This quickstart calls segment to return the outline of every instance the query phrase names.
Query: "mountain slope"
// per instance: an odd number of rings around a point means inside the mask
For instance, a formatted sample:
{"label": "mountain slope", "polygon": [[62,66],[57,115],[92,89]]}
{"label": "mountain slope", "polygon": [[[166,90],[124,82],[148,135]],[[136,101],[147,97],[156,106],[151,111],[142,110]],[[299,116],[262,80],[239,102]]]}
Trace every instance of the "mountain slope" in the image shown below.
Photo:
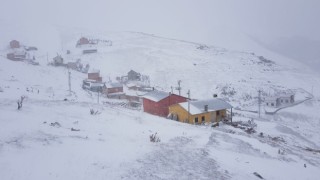
{"label": "mountain slope", "polygon": [[[244,110],[257,110],[257,90],[263,90],[264,94],[290,89],[303,89],[307,91],[313,86],[315,93],[320,85],[318,76],[300,64],[282,58],[272,59],[267,56],[263,58],[250,52],[239,52],[217,47],[182,41],[163,38],[141,33],[123,32],[89,33],[81,33],[71,30],[52,30],[52,41],[61,41],[54,38],[61,37],[64,50],[48,49],[38,46],[39,50],[36,55],[40,65],[35,66],[22,62],[13,62],[4,58],[8,50],[4,45],[0,59],[0,128],[0,173],[4,179],[213,179],[258,179],[253,173],[256,172],[266,179],[318,179],[320,162],[319,154],[320,144],[318,131],[320,124],[320,117],[317,112],[320,106],[319,94],[314,93],[314,98],[296,106],[279,111],[276,115],[264,115],[259,119],[256,113],[235,110],[234,121],[253,121],[257,124],[256,133],[248,134],[240,129],[224,124],[216,128],[184,124],[116,106],[98,104],[96,94],[83,91],[80,84],[86,75],[75,71],[71,72],[72,95],[68,91],[68,73],[66,69],[47,65],[46,51],[56,51],[62,54],[66,61],[74,61],[80,58],[83,63],[89,63],[92,68],[99,69],[104,79],[113,79],[117,76],[124,75],[131,69],[150,76],[152,86],[169,92],[172,86],[176,86],[177,80],[182,80],[182,95],[186,95],[186,91],[190,88],[192,97],[198,99],[211,98],[213,93],[226,99],[234,106]],[[80,49],[75,47],[75,43],[82,36],[111,40],[113,46],[98,46],[98,54],[82,55]],[[160,143],[151,143],[148,137],[156,132],[161,139]],[[16,102],[22,96],[26,96],[22,109],[18,111]],[[90,108],[99,111],[98,115],[90,115]],[[55,54],[49,52],[49,62]],[[70,50],[72,54],[66,55],[65,50]],[[100,101],[109,101],[103,97]],[[38,45],[48,43],[44,41]]]}

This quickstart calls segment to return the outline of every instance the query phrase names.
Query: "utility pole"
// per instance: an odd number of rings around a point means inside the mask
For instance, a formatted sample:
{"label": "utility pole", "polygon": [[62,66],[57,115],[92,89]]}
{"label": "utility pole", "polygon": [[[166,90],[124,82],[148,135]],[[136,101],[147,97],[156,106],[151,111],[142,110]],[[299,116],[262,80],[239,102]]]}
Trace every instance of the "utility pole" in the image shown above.
{"label": "utility pole", "polygon": [[100,92],[100,88],[99,86],[98,93],[98,100],[97,98],[98,102],[97,102],[99,105],[99,100]]}
{"label": "utility pole", "polygon": [[70,97],[71,95],[71,73],[69,68],[68,71],[68,78],[69,92]]}
{"label": "utility pole", "polygon": [[61,48],[63,52],[63,40],[61,38]]}
{"label": "utility pole", "polygon": [[49,63],[48,60],[48,51],[47,54],[47,63]]}
{"label": "utility pole", "polygon": [[190,99],[191,95],[190,91],[189,89],[187,95],[188,93],[188,124],[190,121],[190,101],[191,97]]}
{"label": "utility pole", "polygon": [[179,91],[179,97],[181,94],[181,80],[178,80],[178,87],[175,89]]}
{"label": "utility pole", "polygon": [[260,112],[261,108],[260,105],[261,107],[261,90],[259,90],[258,93],[259,94],[258,97],[258,102],[259,110],[258,108],[259,117],[260,119],[260,114],[261,110]]}
{"label": "utility pole", "polygon": [[173,94],[173,87],[171,85],[171,94]]}

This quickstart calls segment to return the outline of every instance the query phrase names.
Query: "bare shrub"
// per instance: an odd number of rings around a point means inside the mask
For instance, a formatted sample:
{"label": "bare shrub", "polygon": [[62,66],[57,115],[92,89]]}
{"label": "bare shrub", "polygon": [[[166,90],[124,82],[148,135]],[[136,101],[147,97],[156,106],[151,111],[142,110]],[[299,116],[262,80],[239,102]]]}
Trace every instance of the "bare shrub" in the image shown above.
{"label": "bare shrub", "polygon": [[25,99],[25,96],[21,96],[19,100],[17,101],[18,109],[19,111],[21,109],[23,104],[23,100]]}
{"label": "bare shrub", "polygon": [[60,126],[61,128],[61,124],[58,122],[53,122],[55,123],[50,123],[50,126],[59,128]]}
{"label": "bare shrub", "polygon": [[222,90],[221,94],[225,96],[233,96],[237,93],[235,89],[232,87],[231,88],[231,84],[227,84],[221,88],[221,92]]}
{"label": "bare shrub", "polygon": [[80,131],[80,129],[71,128],[71,131]]}
{"label": "bare shrub", "polygon": [[92,115],[96,115],[101,113],[97,110],[95,111],[94,109],[90,109],[90,114]]}
{"label": "bare shrub", "polygon": [[153,134],[152,134],[148,137],[150,137],[150,142],[160,142],[161,140],[160,139],[157,135],[157,133]]}

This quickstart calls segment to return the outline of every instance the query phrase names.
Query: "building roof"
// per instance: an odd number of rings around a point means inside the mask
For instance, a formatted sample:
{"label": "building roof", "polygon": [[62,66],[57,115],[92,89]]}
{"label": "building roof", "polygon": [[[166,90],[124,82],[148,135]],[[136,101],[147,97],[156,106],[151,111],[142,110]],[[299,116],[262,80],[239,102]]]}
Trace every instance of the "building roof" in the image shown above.
{"label": "building roof", "polygon": [[109,83],[106,85],[108,89],[109,88],[119,88],[124,86],[120,83],[114,82],[116,83]]}
{"label": "building roof", "polygon": [[24,51],[14,51],[13,54],[17,56],[21,56],[26,55],[26,52]]}
{"label": "building roof", "polygon": [[100,70],[96,69],[90,69],[92,70],[88,71],[88,75],[90,73],[100,73]]}
{"label": "building roof", "polygon": [[279,98],[292,98],[290,97],[295,95],[293,93],[282,93],[276,96]]}
{"label": "building roof", "polygon": [[[204,108],[207,104],[208,108],[208,112],[221,110],[225,109],[229,109],[233,107],[233,106],[219,98],[213,98],[215,99],[204,100],[194,101],[190,101],[190,114],[192,115],[204,113],[206,112]],[[187,112],[188,110],[188,102],[183,102],[185,103],[179,103],[179,105],[185,109]]]}
{"label": "building roof", "polygon": [[270,102],[275,101],[279,99],[288,98],[290,98],[295,95],[292,93],[280,93],[274,96],[269,96],[264,98],[265,102]]}
{"label": "building roof", "polygon": [[91,82],[91,87],[103,87],[104,85],[104,83],[96,82]]}
{"label": "building roof", "polygon": [[131,70],[127,73],[129,74],[133,73],[131,74],[137,74],[138,76],[139,73],[133,70]]}
{"label": "building roof", "polygon": [[163,99],[164,99],[170,95],[168,92],[158,91],[152,91],[148,93],[143,96],[145,98],[153,101],[158,102]]}
{"label": "building roof", "polygon": [[10,43],[19,43],[19,41],[15,40],[11,40]]}
{"label": "building roof", "polygon": [[60,56],[62,55],[57,55],[57,56],[52,59],[55,60],[62,60],[64,59]]}
{"label": "building roof", "polygon": [[275,102],[277,99],[277,97],[265,97],[264,100],[266,102]]}

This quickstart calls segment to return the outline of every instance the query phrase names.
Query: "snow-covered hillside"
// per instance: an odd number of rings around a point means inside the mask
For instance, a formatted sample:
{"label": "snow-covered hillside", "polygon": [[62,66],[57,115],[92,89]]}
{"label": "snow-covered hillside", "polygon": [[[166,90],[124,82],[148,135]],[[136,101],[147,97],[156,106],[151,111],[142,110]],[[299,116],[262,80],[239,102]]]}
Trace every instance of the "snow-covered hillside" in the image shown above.
{"label": "snow-covered hillside", "polygon": [[[319,95],[320,83],[319,75],[311,71],[303,65],[276,55],[268,55],[234,51],[218,47],[164,38],[136,32],[116,32],[94,33],[59,28],[50,30],[47,39],[33,41],[32,33],[25,35],[21,42],[39,47],[36,56],[40,64],[36,66],[23,62],[14,62],[6,59],[8,39],[1,39],[0,78],[0,179],[258,179],[255,172],[267,179],[317,179],[320,175],[320,136],[318,132],[320,125],[320,116],[317,111],[320,107]],[[109,105],[98,104],[96,94],[84,91],[81,87],[82,81],[87,75],[73,70],[71,75],[72,95],[68,91],[68,72],[65,68],[46,65],[55,55],[54,51],[62,55],[66,61],[72,62],[80,59],[83,64],[89,63],[91,68],[99,69],[104,79],[116,81],[114,77],[124,75],[131,69],[135,70],[150,77],[151,85],[161,90],[169,91],[176,86],[178,80],[182,80],[182,96],[190,89],[192,98],[199,99],[212,98],[213,93],[225,99],[239,110],[235,110],[234,121],[253,121],[257,124],[256,133],[249,134],[240,129],[224,124],[217,127],[189,125],[146,114],[142,112]],[[262,96],[289,89],[302,89],[310,94],[312,88],[314,97],[310,100],[293,107],[284,109],[273,115],[263,115],[259,119],[257,114],[245,110],[257,110],[257,102],[258,90],[262,90]],[[74,45],[81,36],[112,41],[112,46],[97,46],[98,53],[82,55],[81,50]],[[62,47],[46,49],[43,45],[49,42],[61,42]],[[148,136],[155,133],[160,137],[161,142],[151,143]],[[22,96],[26,96],[22,109],[17,111],[17,100]],[[97,115],[90,115],[90,108],[99,111]],[[68,49],[71,53],[65,54]]]}

